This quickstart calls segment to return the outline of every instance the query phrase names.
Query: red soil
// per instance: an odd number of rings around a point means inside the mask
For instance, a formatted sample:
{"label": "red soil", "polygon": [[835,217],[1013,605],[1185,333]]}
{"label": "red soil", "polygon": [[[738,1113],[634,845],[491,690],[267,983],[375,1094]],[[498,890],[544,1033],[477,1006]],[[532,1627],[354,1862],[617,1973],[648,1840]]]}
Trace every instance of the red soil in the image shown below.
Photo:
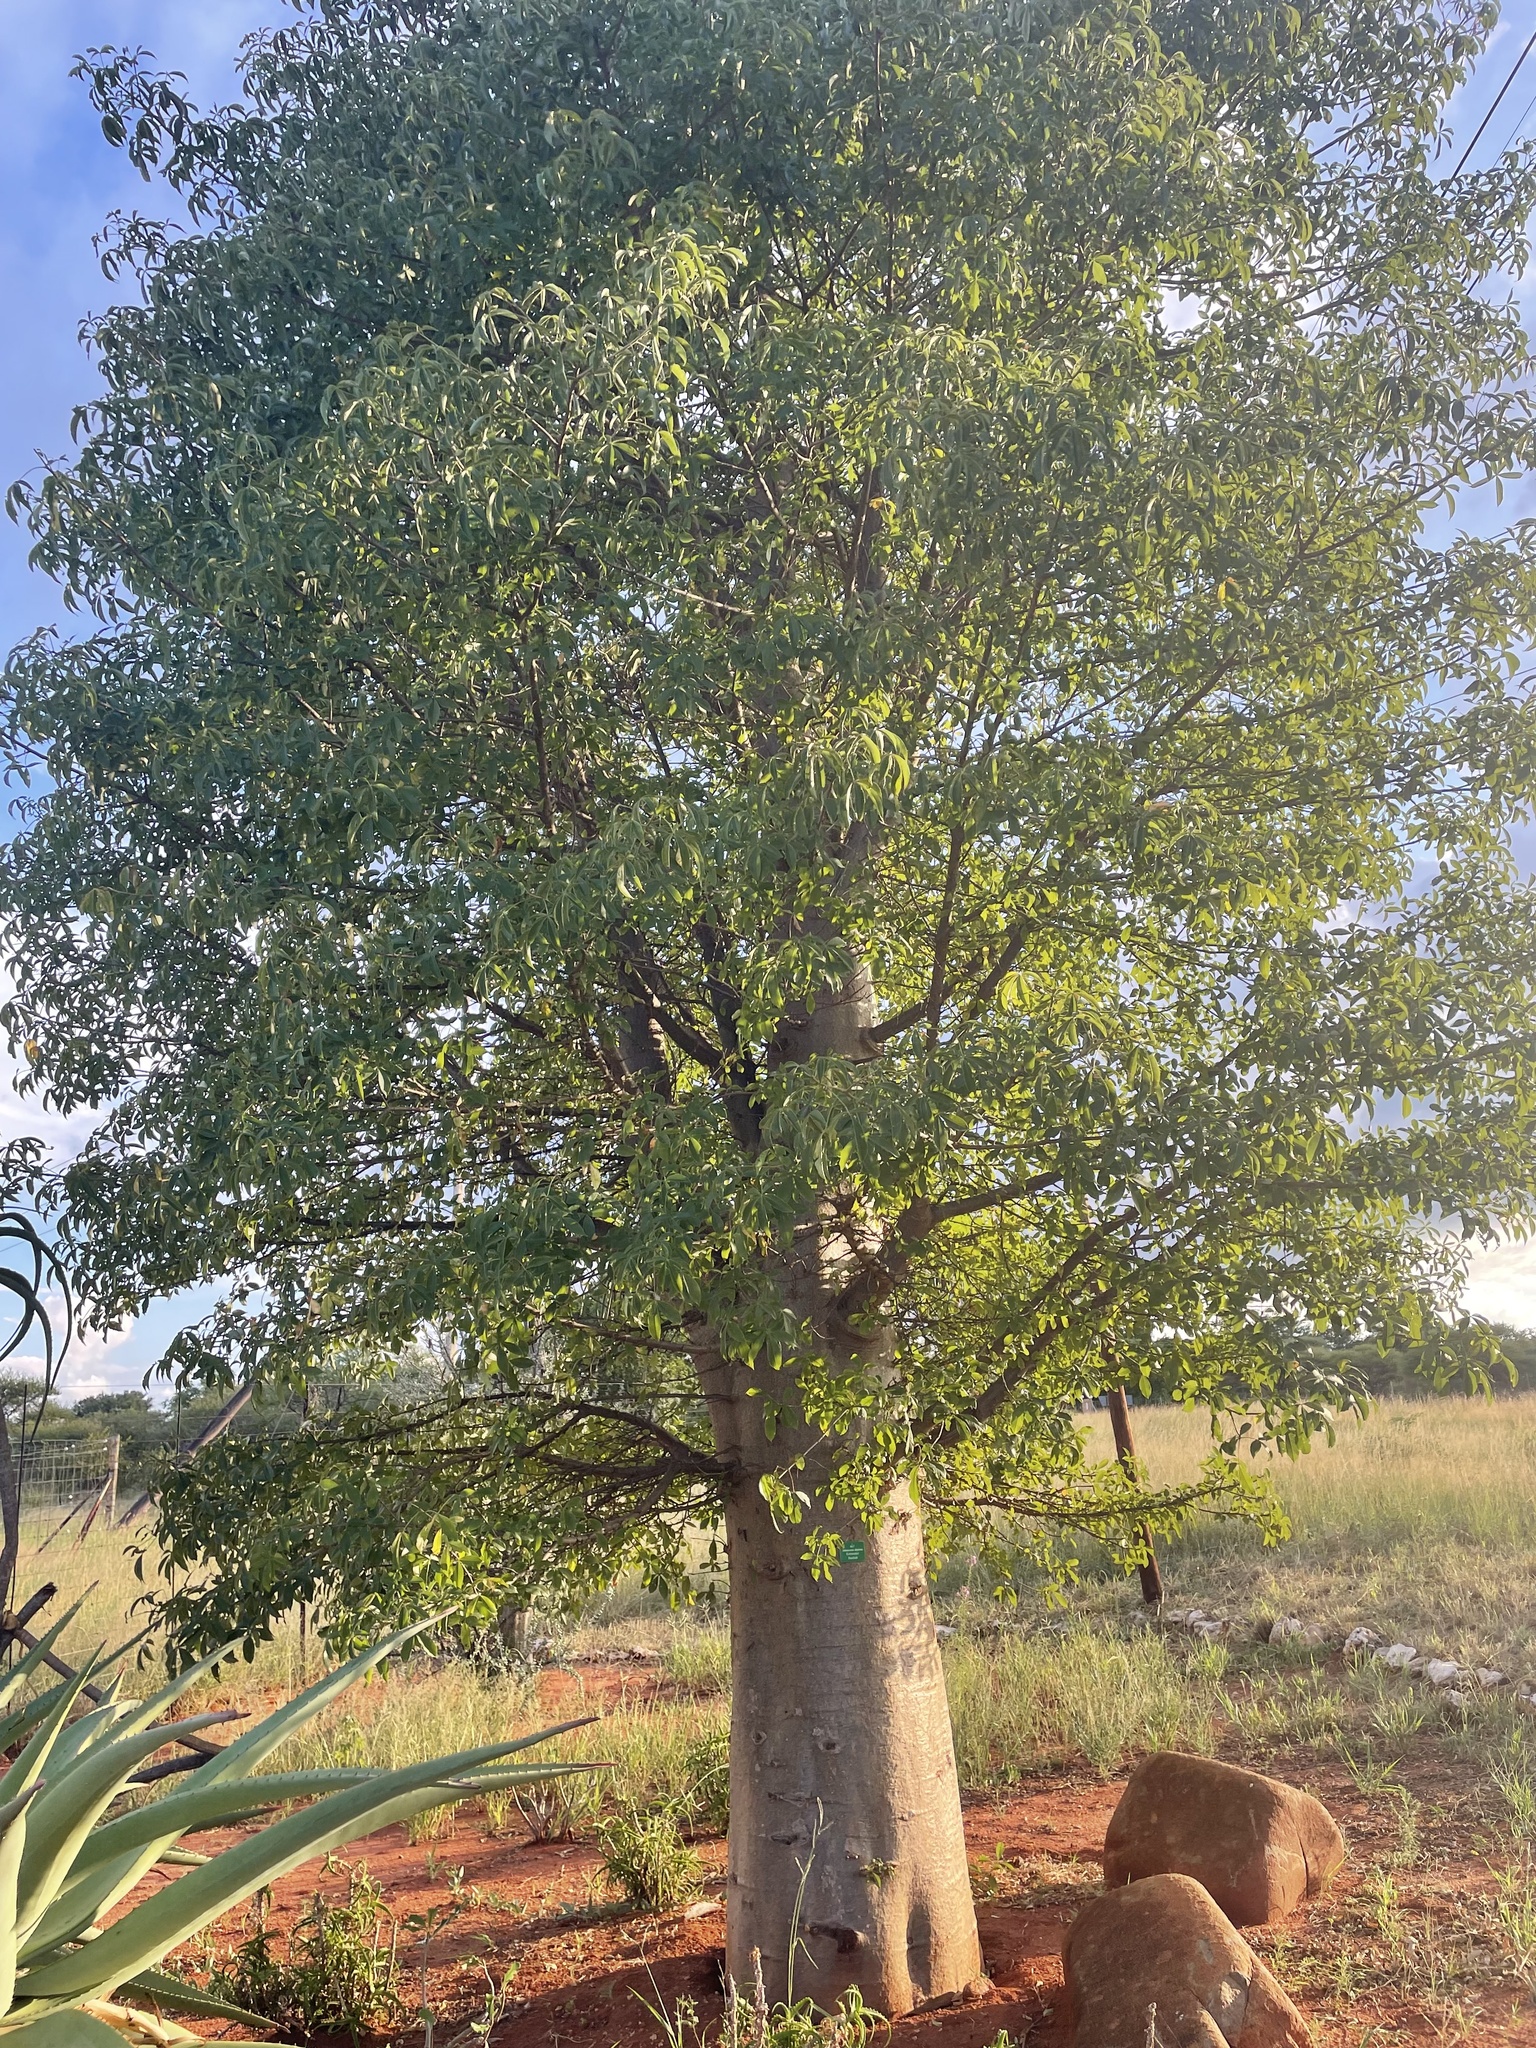
{"label": "red soil", "polygon": [[[704,1898],[692,1908],[659,1915],[616,1908],[603,1893],[596,1852],[590,1844],[539,1845],[485,1835],[478,1809],[464,1809],[444,1840],[411,1847],[400,1828],[382,1831],[330,1865],[318,1858],[277,1885],[269,1923],[284,1936],[317,1890],[344,1896],[350,1866],[365,1863],[403,1929],[409,1916],[437,1913],[424,1962],[437,2048],[473,2041],[467,2023],[483,2010],[486,1985],[513,1969],[512,2003],[491,2037],[492,2048],[575,2048],[585,2043],[658,2048],[662,2032],[646,2007],[692,2002],[701,2028],[711,2029],[721,2010],[723,1843],[697,1844],[709,1874]],[[1536,2044],[1536,2003],[1493,1968],[1458,1986],[1453,2006],[1384,1984],[1368,1960],[1376,1929],[1361,1884],[1366,1867],[1389,1858],[1393,1823],[1380,1803],[1367,1804],[1340,1768],[1299,1758],[1270,1766],[1321,1795],[1347,1832],[1352,1858],[1326,1898],[1310,1902],[1280,1929],[1253,1935],[1312,2024],[1320,2048],[1354,2048],[1362,2042],[1441,2043],[1474,2035],[1480,2043]],[[903,2019],[892,2028],[891,2048],[988,2048],[1001,2030],[1030,2048],[1059,2048],[1062,2041],[1060,1942],[1074,1912],[1070,1882],[1056,1885],[1062,1902],[1023,1904],[985,1896],[1015,1880],[995,1854],[1097,1868],[1107,1820],[1123,1786],[1082,1772],[1050,1771],[997,1802],[969,1804],[965,1824],[981,1895],[977,1911],[992,1989],[980,2000]],[[1436,1928],[1455,1939],[1493,1888],[1486,1841],[1467,1812],[1465,1777],[1452,1762],[1427,1757],[1401,1772],[1426,1816],[1423,1858],[1399,1887],[1420,1943]],[[653,1675],[627,1669],[583,1672],[586,1705],[664,1688]],[[545,1704],[562,1719],[580,1708],[581,1694],[565,1676],[551,1673]],[[412,2004],[420,1993],[420,1932],[400,1937]],[[1367,1961],[1357,1987],[1325,1977],[1352,1950]],[[423,2041],[420,2021],[387,2037],[400,2048]],[[221,1948],[240,1937],[240,1915],[214,1929]],[[203,2022],[209,2038],[240,2038],[240,2029]],[[210,1851],[234,1836],[197,1838]]]}

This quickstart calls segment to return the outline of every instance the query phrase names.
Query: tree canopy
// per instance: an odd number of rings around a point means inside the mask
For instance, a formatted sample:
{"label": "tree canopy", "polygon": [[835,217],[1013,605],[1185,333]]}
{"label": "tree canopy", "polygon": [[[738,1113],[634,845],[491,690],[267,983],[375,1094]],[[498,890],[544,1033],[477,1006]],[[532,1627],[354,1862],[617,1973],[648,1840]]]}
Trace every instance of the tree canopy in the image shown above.
{"label": "tree canopy", "polygon": [[[99,1132],[64,1177],[61,1225],[86,1301],[112,1319],[195,1280],[226,1280],[229,1305],[171,1355],[189,1377],[377,1375],[372,1396],[279,1442],[223,1442],[164,1497],[167,1535],[177,1624],[202,1641],[320,1596],[339,1638],[459,1598],[480,1614],[542,1582],[584,1588],[632,1561],[666,1581],[732,1469],[701,1395],[700,1348],[742,1372],[770,1440],[833,1447],[813,1484],[800,1447],[756,1482],[827,1570],[842,1509],[877,1520],[894,1486],[921,1492],[932,1548],[983,1542],[999,1508],[1041,1533],[1092,1526],[1133,1554],[1147,1499],[1084,1461],[1073,1410],[1108,1385],[1157,1385],[1219,1418],[1204,1499],[1249,1503],[1244,1443],[1295,1447],[1364,1394],[1350,1345],[1408,1346],[1432,1374],[1496,1365],[1498,1342],[1457,1306],[1463,1242],[1527,1224],[1533,1187],[1535,913],[1508,839],[1531,805],[1536,734],[1522,663],[1536,604],[1532,533],[1445,537],[1448,511],[1531,466],[1531,358],[1510,295],[1536,182],[1528,146],[1460,177],[1441,160],[1444,105],[1493,26],[1483,4],[1240,0],[310,0],[247,50],[242,100],[204,115],[141,56],[97,51],[81,67],[105,125],[185,219],[117,221],[104,261],[140,289],[92,327],[104,388],[79,416],[76,451],[13,495],[85,632],[27,641],[6,670],[10,764],[38,778],[0,876],[16,988],[5,1021],[50,1103],[101,1110]],[[824,1326],[798,1311],[782,1277],[809,1232],[838,1280]],[[453,1335],[436,1373],[391,1374],[426,1324]]]}

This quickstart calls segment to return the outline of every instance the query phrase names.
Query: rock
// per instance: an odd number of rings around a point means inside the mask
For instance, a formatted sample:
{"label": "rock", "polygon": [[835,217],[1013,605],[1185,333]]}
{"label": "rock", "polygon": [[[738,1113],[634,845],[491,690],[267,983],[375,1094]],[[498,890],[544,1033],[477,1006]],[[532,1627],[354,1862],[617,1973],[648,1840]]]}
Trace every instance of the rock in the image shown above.
{"label": "rock", "polygon": [[1460,1668],[1454,1660],[1432,1659],[1425,1663],[1424,1674],[1432,1685],[1438,1688],[1448,1686],[1457,1678]]}
{"label": "rock", "polygon": [[1224,1763],[1163,1751],[1145,1759],[1132,1774],[1106,1832],[1104,1859],[1105,1884],[1111,1888],[1162,1873],[1176,1872],[1199,1881],[1232,1920],[1241,1925],[1261,1924],[1289,1913],[1303,1897],[1317,1893],[1345,1859],[1345,1844],[1336,1823],[1318,1800],[1280,1781]]}
{"label": "rock", "polygon": [[1267,1640],[1272,1644],[1278,1644],[1295,1637],[1299,1637],[1303,1631],[1302,1624],[1298,1617],[1293,1616],[1276,1620],[1269,1629]]}
{"label": "rock", "polygon": [[1456,1709],[1464,1709],[1468,1696],[1463,1692],[1453,1687],[1449,1687],[1444,1690],[1442,1697],[1448,1705]]}
{"label": "rock", "polygon": [[1383,1649],[1378,1649],[1375,1653],[1375,1659],[1391,1669],[1404,1670],[1418,1655],[1416,1647],[1402,1643],[1394,1643]]}
{"label": "rock", "polygon": [[715,1914],[723,1910],[721,1901],[712,1899],[699,1899],[690,1904],[684,1911],[682,1917],[686,1921],[691,1921]]}
{"label": "rock", "polygon": [[1310,2037],[1302,2019],[1280,1986],[1201,1885],[1185,1875],[1153,1875],[1090,1901],[1072,1923],[1063,1946],[1069,2048],[1144,2048],[1153,2031],[1162,2048],[1309,2048]]}
{"label": "rock", "polygon": [[1431,1660],[1423,1655],[1415,1657],[1402,1667],[1408,1676],[1422,1676]]}
{"label": "rock", "polygon": [[1381,1637],[1373,1630],[1363,1625],[1352,1630],[1344,1641],[1343,1648],[1346,1653],[1358,1652],[1377,1649],[1381,1643]]}
{"label": "rock", "polygon": [[1506,1674],[1494,1668],[1486,1667],[1479,1667],[1474,1671],[1480,1687],[1485,1690],[1491,1690],[1503,1686],[1507,1681]]}

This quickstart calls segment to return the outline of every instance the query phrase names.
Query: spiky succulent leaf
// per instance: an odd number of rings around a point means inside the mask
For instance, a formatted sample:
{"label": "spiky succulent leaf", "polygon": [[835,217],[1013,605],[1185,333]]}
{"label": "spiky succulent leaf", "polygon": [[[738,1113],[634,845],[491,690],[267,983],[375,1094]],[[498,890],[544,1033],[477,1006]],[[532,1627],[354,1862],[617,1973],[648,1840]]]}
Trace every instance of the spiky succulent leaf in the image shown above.
{"label": "spiky succulent leaf", "polygon": [[153,2000],[157,2006],[175,2012],[202,2017],[220,2018],[260,2027],[270,2027],[270,2020],[227,2000],[219,1999],[169,1973],[153,1969],[143,1971],[120,1987],[120,1991]]}
{"label": "spiky succulent leaf", "polygon": [[[167,1847],[190,1827],[233,1818],[272,1801],[323,1794],[368,1780],[370,1773],[349,1774],[302,1789],[274,1789],[274,1779],[264,1780],[259,1794],[237,1789],[277,1747],[357,1681],[434,1623],[435,1619],[402,1628],[324,1677],[262,1720],[199,1769],[197,1787],[93,1830],[81,1845],[52,1905],[39,1916],[22,1943],[22,1959],[39,1959],[60,1943],[73,1939],[127,1894]],[[217,1655],[191,1667],[147,1704],[152,1710],[167,1707],[197,1678],[221,1660]],[[223,1806],[209,1799],[216,1788],[233,1795],[234,1805]]]}
{"label": "spiky succulent leaf", "polygon": [[9,2048],[123,2048],[124,2033],[93,2017],[78,2011],[61,2010],[7,2029],[0,2036]]}
{"label": "spiky succulent leaf", "polygon": [[564,1731],[557,1728],[378,1775],[370,1781],[330,1795],[229,1849],[130,1912],[91,1942],[27,1965],[18,1980],[17,1997],[48,2007],[99,1998],[160,1960],[204,1924],[312,1856],[425,1810],[506,1782],[526,1782],[558,1773],[562,1767],[494,1771],[483,1769]]}
{"label": "spiky succulent leaf", "polygon": [[[72,1767],[59,1772],[47,1783],[34,1804],[22,1856],[14,1910],[16,1926],[23,1940],[39,1922],[62,1885],[90,1832],[139,1766],[171,1737],[171,1729],[142,1728],[131,1734],[98,1743],[72,1759]],[[222,1718],[209,1713],[176,1725],[181,1733],[195,1733]]]}
{"label": "spiky succulent leaf", "polygon": [[8,2010],[12,2002],[18,1959],[16,1912],[18,1873],[26,1841],[27,1809],[33,1802],[39,1788],[35,1785],[22,1791],[0,1809],[0,2013]]}
{"label": "spiky succulent leaf", "polygon": [[[439,1804],[588,1767],[508,1763],[522,1752],[581,1721],[387,1772],[357,1770],[253,1774],[280,1743],[431,1622],[398,1631],[265,1718],[200,1768],[197,1779],[144,1807],[103,1819],[148,1754],[221,1718],[210,1713],[167,1724],[159,1718],[227,1653],[210,1655],[146,1701],[124,1700],[111,1683],[91,1707],[71,1720],[100,1659],[0,1720],[23,1747],[0,1784],[0,1895],[0,2041],[21,2048],[71,2048],[91,2042],[185,2043],[196,2038],[169,2022],[108,2002],[124,1984],[161,2005],[250,2022],[254,2017],[158,1971],[163,1956],[216,1916],[313,1855]],[[275,1803],[295,1799],[314,1802],[217,1855],[203,1858],[176,1845],[193,1829],[249,1818]],[[189,1874],[100,1932],[98,1922],[156,1861],[190,1864]],[[0,1686],[0,1707],[15,1694],[19,1673],[35,1672],[63,1628],[60,1623]]]}

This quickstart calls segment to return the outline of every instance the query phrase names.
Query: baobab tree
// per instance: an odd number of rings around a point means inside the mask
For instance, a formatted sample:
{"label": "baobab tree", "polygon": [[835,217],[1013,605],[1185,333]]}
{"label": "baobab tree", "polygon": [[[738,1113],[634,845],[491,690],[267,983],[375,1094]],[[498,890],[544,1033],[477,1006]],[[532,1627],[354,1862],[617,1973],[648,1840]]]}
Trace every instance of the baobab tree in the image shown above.
{"label": "baobab tree", "polygon": [[[168,1361],[190,1378],[378,1376],[369,1395],[282,1442],[220,1445],[163,1495],[168,1615],[189,1648],[318,1599],[336,1641],[448,1604],[472,1620],[552,1583],[580,1593],[628,1565],[677,1584],[699,1528],[728,1560],[733,1661],[729,1961],[782,1991],[799,1887],[800,1988],[826,2003],[852,1983],[890,2015],[962,1991],[980,1969],[928,1575],[936,1557],[1022,1529],[1047,1557],[1087,1526],[1123,1555],[1192,1505],[1263,1512],[1241,1444],[1296,1446],[1360,1391],[1333,1361],[1345,1342],[1409,1343],[1427,1371],[1485,1370],[1498,1348],[1457,1306],[1463,1240],[1523,1225],[1532,1195],[1532,904],[1507,842],[1531,801],[1536,732],[1518,663],[1534,622],[1530,536],[1444,539],[1447,505],[1530,464],[1530,359],[1502,278],[1523,264],[1530,152],[1460,176],[1439,160],[1442,109],[1492,27],[1486,7],[1261,0],[826,1],[317,0],[246,49],[242,100],[204,116],[142,58],[97,51],[81,67],[108,130],[191,223],[117,222],[105,261],[141,288],[92,330],[104,388],[79,417],[77,451],[18,490],[40,562],[93,625],[22,646],[8,668],[11,768],[40,773],[0,879],[15,985],[7,1022],[51,1102],[102,1116],[64,1185],[61,1226],[91,1311],[116,1317],[192,1281],[225,1281],[229,1299]],[[1152,1381],[1218,1418],[1205,1474],[1171,1493],[1087,1460],[1073,1411],[1088,1394]],[[452,1335],[441,1372],[391,1380],[387,1366],[426,1324]]]}

